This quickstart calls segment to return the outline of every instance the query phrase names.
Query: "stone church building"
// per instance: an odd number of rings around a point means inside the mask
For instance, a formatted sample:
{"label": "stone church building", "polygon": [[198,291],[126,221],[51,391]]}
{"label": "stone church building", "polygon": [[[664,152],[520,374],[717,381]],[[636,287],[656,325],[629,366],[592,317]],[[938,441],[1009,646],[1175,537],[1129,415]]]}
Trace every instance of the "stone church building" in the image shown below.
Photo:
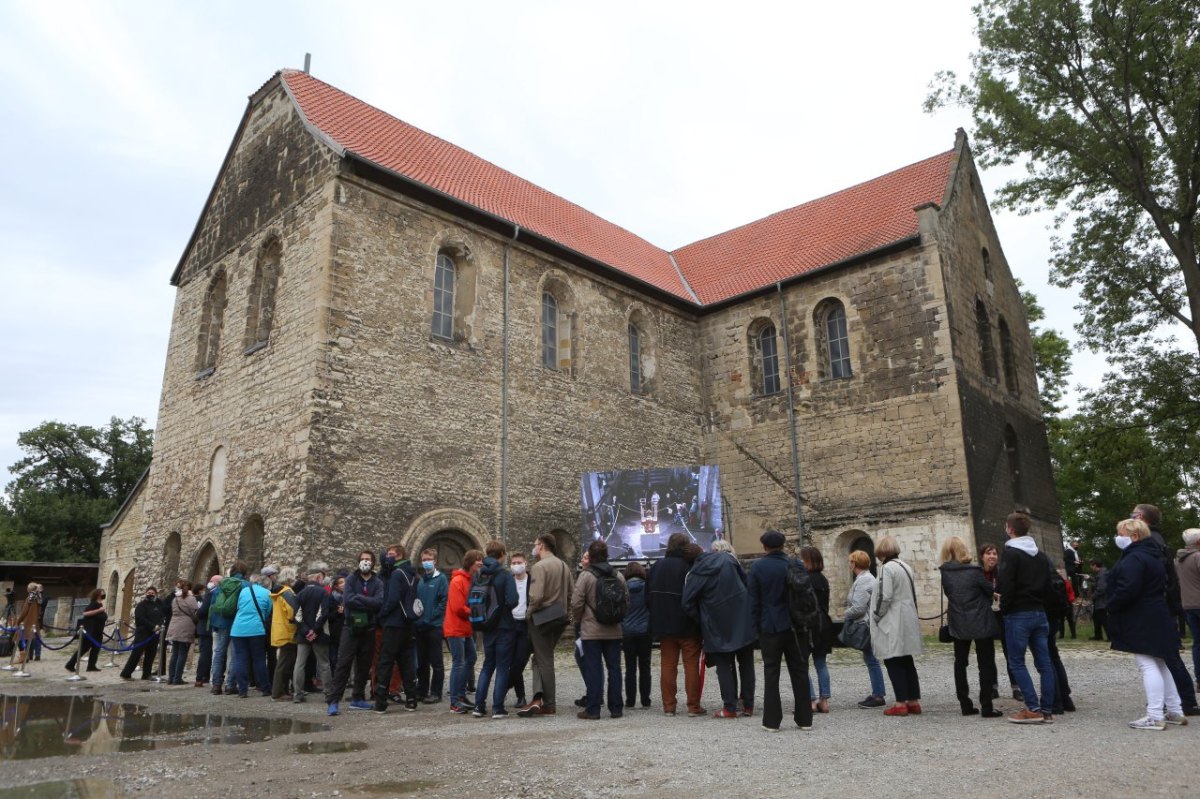
{"label": "stone church building", "polygon": [[435,545],[445,566],[495,536],[524,551],[537,533],[553,532],[570,558],[578,553],[581,472],[704,464],[720,466],[725,532],[742,555],[760,551],[757,538],[769,526],[812,541],[824,554],[837,605],[848,584],[845,554],[891,533],[918,570],[922,609],[937,612],[936,552],[951,534],[973,545],[1004,540],[1003,517],[1016,506],[1031,512],[1037,537],[1059,552],[1058,513],[1026,319],[962,131],[951,149],[844,190],[670,251],[300,71],[281,71],[254,93],[171,281],[177,287],[152,468],[103,535],[101,582],[122,611],[136,589],[183,575],[200,581],[240,557],[252,562],[348,564],[359,548],[401,542],[412,550]]}

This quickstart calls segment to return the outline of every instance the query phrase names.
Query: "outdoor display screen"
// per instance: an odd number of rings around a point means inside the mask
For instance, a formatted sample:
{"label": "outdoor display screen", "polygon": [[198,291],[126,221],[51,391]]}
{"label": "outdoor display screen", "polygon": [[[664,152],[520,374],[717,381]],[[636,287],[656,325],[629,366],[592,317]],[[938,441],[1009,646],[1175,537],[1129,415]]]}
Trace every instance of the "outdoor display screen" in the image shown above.
{"label": "outdoor display screen", "polygon": [[712,464],[637,470],[615,470],[582,474],[582,508],[581,553],[595,540],[603,540],[608,544],[610,561],[657,559],[664,554],[668,539],[674,533],[682,533],[708,552],[713,541],[723,536],[724,529],[718,467]]}

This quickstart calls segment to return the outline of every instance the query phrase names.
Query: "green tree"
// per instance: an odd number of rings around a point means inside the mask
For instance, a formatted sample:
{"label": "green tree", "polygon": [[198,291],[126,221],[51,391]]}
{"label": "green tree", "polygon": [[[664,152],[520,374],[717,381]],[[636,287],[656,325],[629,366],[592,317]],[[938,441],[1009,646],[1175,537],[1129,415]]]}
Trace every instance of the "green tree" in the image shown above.
{"label": "green tree", "polygon": [[0,502],[0,556],[5,560],[29,560],[33,558],[34,554],[33,542],[31,537],[16,532],[15,522],[12,512],[6,505]]}
{"label": "green tree", "polygon": [[110,519],[151,461],[152,433],[138,417],[124,420],[114,417],[102,428],[47,422],[19,435],[17,442],[26,455],[9,469],[15,478],[6,488],[12,531],[19,541],[28,541],[37,560],[94,562],[98,557],[100,524]]}
{"label": "green tree", "polygon": [[1054,329],[1043,330],[1035,324],[1044,320],[1045,312],[1033,292],[1021,288],[1021,282],[1017,280],[1030,329],[1040,399],[1044,416],[1049,422],[1063,412],[1062,402],[1071,371],[1071,349],[1069,341]]}
{"label": "green tree", "polygon": [[969,80],[961,85],[953,73],[943,72],[935,79],[926,108],[960,103],[971,109],[983,166],[1025,164],[1028,174],[1002,187],[999,204],[1022,211],[1046,207],[1060,210],[1059,229],[1069,225],[1069,234],[1055,241],[1051,278],[1059,285],[1077,287],[1082,296],[1080,334],[1089,345],[1119,354],[1143,343],[1147,336],[1179,322],[1189,330],[1200,352],[1200,264],[1197,259],[1197,220],[1200,187],[1200,0],[984,0],[974,7],[980,41]]}

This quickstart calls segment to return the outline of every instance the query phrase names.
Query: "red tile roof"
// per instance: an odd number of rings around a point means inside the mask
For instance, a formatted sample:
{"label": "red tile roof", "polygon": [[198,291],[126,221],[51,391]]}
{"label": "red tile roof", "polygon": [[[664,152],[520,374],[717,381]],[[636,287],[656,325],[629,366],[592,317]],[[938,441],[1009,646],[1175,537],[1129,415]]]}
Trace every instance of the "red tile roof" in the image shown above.
{"label": "red tile roof", "polygon": [[287,70],[280,73],[303,115],[321,134],[347,151],[560,244],[684,300],[694,302],[689,286],[703,304],[711,304],[917,235],[916,205],[941,202],[956,151],[949,151],[859,185],[667,253],[634,234],[463,149],[420,130],[303,72]]}

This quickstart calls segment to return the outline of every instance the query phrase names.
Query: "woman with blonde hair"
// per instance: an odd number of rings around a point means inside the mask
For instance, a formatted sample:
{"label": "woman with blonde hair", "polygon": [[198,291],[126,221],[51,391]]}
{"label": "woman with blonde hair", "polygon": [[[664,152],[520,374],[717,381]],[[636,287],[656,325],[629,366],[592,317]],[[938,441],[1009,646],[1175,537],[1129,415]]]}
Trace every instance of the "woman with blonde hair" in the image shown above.
{"label": "woman with blonde hair", "polygon": [[1122,553],[1117,563],[1109,570],[1107,588],[1111,649],[1132,653],[1141,672],[1147,702],[1145,716],[1129,723],[1130,727],[1138,730],[1163,731],[1167,724],[1187,725],[1179,694],[1164,658],[1178,652],[1180,641],[1178,630],[1169,612],[1166,597],[1167,574],[1149,528],[1141,519],[1124,519],[1116,525],[1116,542]]}
{"label": "woman with blonde hair", "polygon": [[[868,613],[872,595],[876,587],[876,580],[870,569],[870,555],[860,550],[849,553],[849,562],[854,580],[848,595],[844,616],[844,627],[857,624],[869,625]],[[882,707],[886,704],[885,698],[886,692],[882,669],[878,660],[875,656],[868,636],[866,646],[862,650],[863,661],[867,668],[871,686],[871,693],[864,699],[857,703],[859,707],[866,709]]]}
{"label": "woman with blonde hair", "polygon": [[885,710],[885,715],[898,716],[921,714],[919,678],[913,657],[922,652],[922,640],[916,602],[915,581],[912,569],[899,558],[900,546],[893,536],[883,536],[875,547],[876,555],[881,564],[877,588],[871,602],[870,623],[871,640],[875,655],[882,659],[893,687],[895,703]]}
{"label": "woman with blonde hair", "polygon": [[[974,564],[964,541],[958,537],[951,537],[943,545],[940,552],[942,589],[946,597],[947,607],[947,621],[954,648],[954,678],[957,697],[964,717],[979,714],[984,718],[996,718],[1004,715],[993,707],[993,687],[996,683],[997,673],[994,657],[994,638],[1001,633],[992,608],[993,584],[985,577],[981,567]],[[968,660],[972,642],[975,647],[980,689],[979,698],[980,708],[976,708],[970,699],[967,672]]]}

